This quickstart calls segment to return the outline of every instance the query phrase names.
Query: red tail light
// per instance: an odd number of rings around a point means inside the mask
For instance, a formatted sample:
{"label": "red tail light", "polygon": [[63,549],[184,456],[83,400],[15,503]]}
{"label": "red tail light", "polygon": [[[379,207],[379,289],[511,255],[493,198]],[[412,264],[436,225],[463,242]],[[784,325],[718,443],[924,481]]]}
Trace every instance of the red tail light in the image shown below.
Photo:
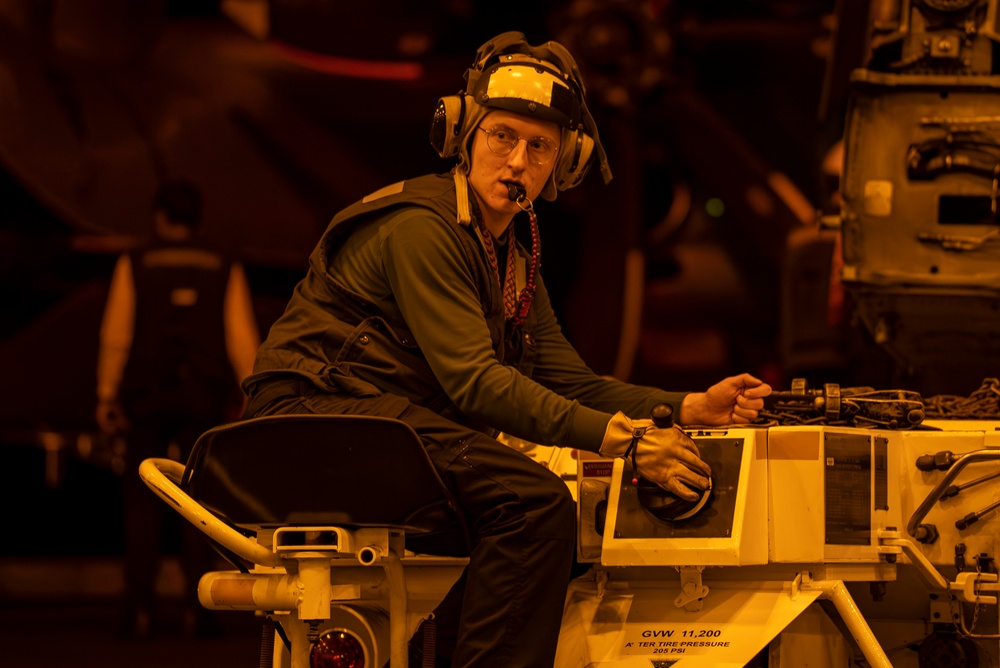
{"label": "red tail light", "polygon": [[365,668],[365,652],[361,643],[355,636],[344,631],[327,631],[321,635],[313,645],[310,654],[310,668]]}

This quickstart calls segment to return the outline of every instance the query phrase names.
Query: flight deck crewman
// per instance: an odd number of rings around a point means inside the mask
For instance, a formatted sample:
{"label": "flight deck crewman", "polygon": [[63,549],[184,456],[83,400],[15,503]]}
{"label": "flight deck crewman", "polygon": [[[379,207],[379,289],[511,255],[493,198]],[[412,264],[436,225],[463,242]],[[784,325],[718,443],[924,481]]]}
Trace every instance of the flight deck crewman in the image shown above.
{"label": "flight deck crewman", "polygon": [[[714,425],[751,422],[771,389],[749,374],[727,378],[702,393],[668,392],[600,377],[588,368],[562,334],[540,274],[536,198],[554,200],[558,191],[579,185],[591,164],[598,163],[606,182],[611,176],[574,58],[558,42],[529,46],[520,33],[503,33],[482,46],[466,76],[466,91],[440,100],[431,128],[431,142],[442,157],[458,157],[450,173],[422,176],[385,187],[336,214],[311,255],[308,270],[258,353],[253,375],[243,383],[248,396],[246,417],[291,413],[374,415],[400,419],[416,430],[442,480],[456,498],[473,536],[468,568],[434,613],[438,628],[437,666],[552,668],[574,552],[575,505],[564,481],[494,437],[499,431],[534,443],[567,446],[614,456],[624,455],[639,427],[635,461],[641,475],[684,499],[696,499],[709,484],[710,471],[690,438],[677,428],[656,428],[648,418],[653,405],[670,403],[679,423]],[[515,241],[512,221],[525,218],[533,240],[524,248]],[[419,659],[419,649],[411,642],[411,660]]]}
{"label": "flight deck crewman", "polygon": [[[177,520],[139,479],[138,466],[146,458],[167,456],[172,443],[177,449],[176,457],[183,462],[200,433],[232,418],[240,406],[239,382],[250,373],[259,341],[250,290],[241,262],[232,261],[197,238],[202,216],[202,192],[190,181],[171,178],[158,187],[153,203],[153,236],[150,243],[118,257],[101,326],[98,361],[96,421],[105,434],[122,437],[126,446],[123,486],[125,531],[125,603],[121,633],[133,638],[148,638],[155,620],[155,583],[160,561],[163,521]],[[183,617],[184,631],[195,635],[214,632],[214,617],[198,603],[196,583],[213,562],[213,554],[200,531],[186,522],[182,524],[181,561],[186,581]]]}

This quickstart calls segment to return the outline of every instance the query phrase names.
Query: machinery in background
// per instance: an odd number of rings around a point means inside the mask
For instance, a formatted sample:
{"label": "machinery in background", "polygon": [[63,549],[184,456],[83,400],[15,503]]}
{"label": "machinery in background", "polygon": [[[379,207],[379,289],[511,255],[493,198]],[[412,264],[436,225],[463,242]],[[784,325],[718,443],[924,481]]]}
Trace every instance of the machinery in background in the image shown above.
{"label": "machinery in background", "polygon": [[966,391],[1000,365],[1000,235],[997,203],[1000,174],[1000,36],[997,0],[872,0],[868,63],[853,72],[845,128],[840,214],[825,222],[842,229],[842,281],[855,302],[857,315],[874,342],[892,356],[899,377],[893,382],[927,394]]}

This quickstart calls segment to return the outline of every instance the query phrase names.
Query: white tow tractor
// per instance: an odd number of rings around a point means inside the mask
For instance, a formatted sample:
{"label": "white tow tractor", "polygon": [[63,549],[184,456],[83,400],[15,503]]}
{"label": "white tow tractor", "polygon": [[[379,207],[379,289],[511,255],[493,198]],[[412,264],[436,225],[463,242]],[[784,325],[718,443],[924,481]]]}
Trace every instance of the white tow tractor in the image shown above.
{"label": "white tow tractor", "polygon": [[[927,421],[920,429],[888,430],[825,426],[702,429],[689,432],[713,471],[713,488],[699,508],[672,509],[652,504],[633,483],[629,463],[510,440],[510,444],[566,479],[579,503],[578,559],[593,568],[570,584],[557,654],[556,668],[835,667],[1000,667],[996,556],[1000,543],[996,509],[1000,502],[1000,421]],[[459,575],[465,560],[412,554],[402,547],[405,532],[422,530],[420,517],[447,509],[448,498],[410,428],[392,420],[323,416],[278,416],[220,427],[202,436],[187,467],[167,459],[146,460],[139,471],[150,488],[207,535],[237,569],[206,574],[198,585],[201,602],[211,609],[254,611],[265,620],[262,664],[282,668],[374,668],[406,666],[406,641]],[[378,462],[398,461],[396,476]]]}
{"label": "white tow tractor", "polygon": [[580,558],[594,562],[593,576],[572,582],[556,664],[560,666],[673,666],[687,668],[702,666],[838,667],[847,666],[1000,666],[995,556],[1000,543],[998,524],[990,521],[1000,498],[1000,434],[993,423],[940,422],[927,424],[941,430],[897,431],[819,426],[720,429],[690,432],[714,474],[710,501],[694,515],[678,522],[661,520],[642,504],[625,461],[582,460],[579,466]]}

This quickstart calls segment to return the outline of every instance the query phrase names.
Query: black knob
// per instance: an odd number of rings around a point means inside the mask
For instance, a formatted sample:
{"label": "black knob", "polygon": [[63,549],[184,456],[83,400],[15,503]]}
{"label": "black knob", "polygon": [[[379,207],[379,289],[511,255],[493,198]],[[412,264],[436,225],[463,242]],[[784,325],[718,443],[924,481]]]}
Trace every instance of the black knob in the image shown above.
{"label": "black knob", "polygon": [[934,524],[920,524],[914,531],[912,535],[917,541],[923,544],[933,544],[939,539],[939,533]]}
{"label": "black knob", "polygon": [[[711,485],[705,490],[690,488],[700,496],[693,501],[684,499],[646,479],[640,476],[635,479],[637,493],[640,504],[658,520],[666,522],[672,522],[690,517],[698,511],[707,500],[711,490]],[[654,425],[659,428],[668,429],[674,427],[674,408],[668,404],[659,404],[653,407],[650,414]]]}
{"label": "black knob", "polygon": [[934,455],[930,454],[924,454],[919,456],[916,462],[916,468],[921,471],[929,472],[935,470],[935,462]]}
{"label": "black knob", "polygon": [[948,470],[956,460],[955,455],[949,451],[943,451],[932,455],[926,454],[919,456],[916,462],[916,467],[922,471],[931,471],[935,470],[944,471]]}
{"label": "black knob", "polygon": [[673,426],[674,422],[674,410],[672,406],[668,404],[657,404],[651,411],[651,417],[655,426],[662,428],[669,428]]}

